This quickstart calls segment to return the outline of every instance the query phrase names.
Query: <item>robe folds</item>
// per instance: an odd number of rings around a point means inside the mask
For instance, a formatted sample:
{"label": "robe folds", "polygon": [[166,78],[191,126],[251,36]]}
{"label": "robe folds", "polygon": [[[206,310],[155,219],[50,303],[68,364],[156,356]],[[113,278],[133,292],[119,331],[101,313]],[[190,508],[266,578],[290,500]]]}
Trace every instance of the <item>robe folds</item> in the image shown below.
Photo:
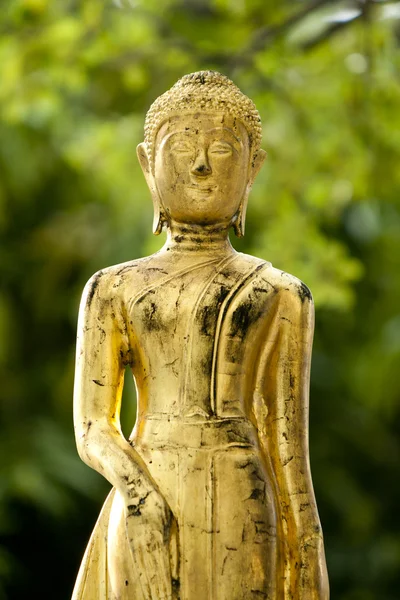
{"label": "robe folds", "polygon": [[[79,359],[91,364],[83,373],[93,381],[93,394],[115,394],[115,386],[103,385],[105,365],[113,369],[115,381],[129,363],[138,391],[138,418],[129,440],[139,454],[172,511],[178,525],[171,542],[171,561],[176,597],[182,600],[278,600],[301,599],[297,592],[324,562],[321,530],[311,480],[308,451],[308,411],[309,377],[313,328],[313,302],[308,288],[296,278],[275,268],[268,262],[237,252],[227,256],[198,260],[189,267],[160,268],[153,256],[102,270],[89,281],[83,296],[79,330]],[[105,502],[84,556],[73,594],[73,600],[144,600],[143,591],[127,538],[125,508],[119,491],[113,489]],[[323,590],[303,596],[308,599],[325,598]],[[97,348],[95,359],[90,358],[90,348]]]}

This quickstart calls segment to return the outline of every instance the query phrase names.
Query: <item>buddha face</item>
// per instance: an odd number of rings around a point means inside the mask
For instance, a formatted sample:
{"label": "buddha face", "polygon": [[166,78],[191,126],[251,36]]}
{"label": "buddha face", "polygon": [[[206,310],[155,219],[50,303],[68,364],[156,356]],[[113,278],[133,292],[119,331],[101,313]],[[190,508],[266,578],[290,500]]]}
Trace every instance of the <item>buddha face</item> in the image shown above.
{"label": "buddha face", "polygon": [[212,115],[200,113],[172,117],[160,127],[155,141],[154,176],[155,185],[164,210],[170,219],[180,223],[213,224],[221,223],[229,225],[236,214],[248,186],[250,149],[249,138],[245,126],[232,116],[225,114]]}
{"label": "buddha face", "polygon": [[138,157],[153,198],[155,213],[153,228],[155,234],[160,233],[163,221],[200,225],[216,225],[227,227],[234,223],[236,235],[243,235],[247,198],[253,182],[267,154],[260,149],[252,156],[247,128],[236,118],[226,113],[210,114],[197,113],[172,116],[159,127],[154,144],[154,162],[151,164],[145,143],[140,143],[137,149]]}

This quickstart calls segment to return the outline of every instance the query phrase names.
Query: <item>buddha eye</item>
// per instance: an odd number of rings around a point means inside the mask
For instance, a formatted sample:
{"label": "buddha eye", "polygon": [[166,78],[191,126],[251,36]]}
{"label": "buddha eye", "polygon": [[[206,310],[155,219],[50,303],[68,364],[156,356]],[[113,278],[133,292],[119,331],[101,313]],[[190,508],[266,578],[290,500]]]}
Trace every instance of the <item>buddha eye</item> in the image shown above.
{"label": "buddha eye", "polygon": [[225,142],[216,142],[218,143],[213,143],[210,148],[209,152],[214,155],[231,155],[233,150],[232,146],[229,143]]}
{"label": "buddha eye", "polygon": [[171,145],[171,149],[174,153],[183,154],[187,154],[192,153],[192,149],[190,145],[186,142],[175,142]]}

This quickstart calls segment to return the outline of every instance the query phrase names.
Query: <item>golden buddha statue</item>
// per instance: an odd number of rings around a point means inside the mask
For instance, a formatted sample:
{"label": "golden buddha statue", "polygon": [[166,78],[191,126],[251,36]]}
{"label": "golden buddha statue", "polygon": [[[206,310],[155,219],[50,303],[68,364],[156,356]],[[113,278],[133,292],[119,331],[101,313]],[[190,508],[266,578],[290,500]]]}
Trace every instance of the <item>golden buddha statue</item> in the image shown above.
{"label": "golden buddha statue", "polygon": [[[77,445],[81,458],[114,486],[101,512],[84,556],[72,600],[290,600],[328,600],[329,594],[322,535],[310,474],[308,442],[308,395],[314,312],[311,294],[303,282],[260,259],[233,250],[227,233],[232,225],[237,235],[243,235],[247,200],[252,183],[266,156],[261,147],[261,122],[255,106],[227,77],[213,71],[188,74],[154,102],[146,117],[145,141],[138,148],[138,156],[155,205],[154,234],[167,227],[168,237],[164,247],[154,255],[104,269],[90,279],[83,295],[79,319],[74,411]],[[130,365],[138,394],[137,420],[128,441],[122,433],[119,418],[125,366]]]}

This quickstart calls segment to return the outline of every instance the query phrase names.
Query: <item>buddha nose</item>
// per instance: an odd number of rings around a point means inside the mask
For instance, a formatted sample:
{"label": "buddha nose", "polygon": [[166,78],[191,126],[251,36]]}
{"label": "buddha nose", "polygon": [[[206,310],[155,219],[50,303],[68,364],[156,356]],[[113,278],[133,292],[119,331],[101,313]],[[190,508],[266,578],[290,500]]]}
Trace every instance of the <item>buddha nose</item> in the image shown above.
{"label": "buddha nose", "polygon": [[207,153],[204,149],[198,152],[198,153],[192,166],[191,170],[194,175],[199,176],[205,176],[210,175],[212,171],[209,163]]}

